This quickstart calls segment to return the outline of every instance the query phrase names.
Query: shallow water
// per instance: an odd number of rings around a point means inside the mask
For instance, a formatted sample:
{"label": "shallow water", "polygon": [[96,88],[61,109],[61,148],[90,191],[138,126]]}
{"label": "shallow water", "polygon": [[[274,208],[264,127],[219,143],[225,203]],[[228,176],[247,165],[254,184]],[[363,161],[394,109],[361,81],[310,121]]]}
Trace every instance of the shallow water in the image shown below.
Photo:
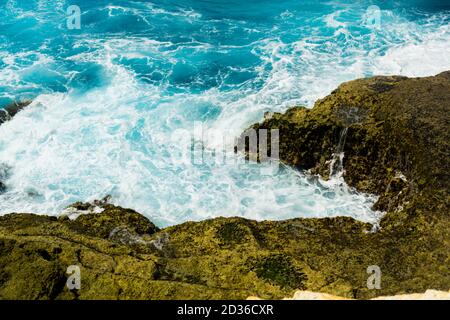
{"label": "shallow water", "polygon": [[[209,159],[204,163],[174,161],[174,156],[191,150],[184,138],[194,131],[197,122],[202,122],[206,129],[219,131],[228,138],[233,138],[253,122],[260,121],[265,111],[282,111],[293,105],[312,106],[315,100],[328,94],[341,82],[377,74],[399,74],[409,76],[431,75],[450,69],[450,3],[443,1],[238,1],[212,0],[152,1],[64,1],[0,0],[0,106],[15,100],[34,99],[34,104],[0,127],[0,164],[7,191],[0,195],[0,213],[23,211],[56,214],[71,202],[91,200],[111,194],[116,204],[137,209],[161,226],[218,216],[241,216],[256,219],[276,219],[346,215],[374,223],[380,214],[370,209],[376,198],[354,192],[338,181],[326,182],[285,167],[273,174],[263,175],[258,164],[215,163]],[[82,14],[80,30],[69,30],[66,25],[66,10],[69,5],[79,5]],[[206,148],[220,148],[221,138],[211,137],[204,140]],[[370,19],[374,13],[367,8],[374,4],[380,7],[380,19]]]}

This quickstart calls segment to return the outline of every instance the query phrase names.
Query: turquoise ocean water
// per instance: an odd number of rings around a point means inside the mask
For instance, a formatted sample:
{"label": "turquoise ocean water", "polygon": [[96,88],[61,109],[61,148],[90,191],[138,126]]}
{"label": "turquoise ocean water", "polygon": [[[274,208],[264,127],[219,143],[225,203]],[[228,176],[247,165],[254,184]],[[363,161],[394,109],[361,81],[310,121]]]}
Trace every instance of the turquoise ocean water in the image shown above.
{"label": "turquoise ocean water", "polygon": [[[217,163],[211,160],[201,164],[173,161],[173,155],[185,152],[191,147],[179,142],[175,133],[193,132],[196,123],[201,122],[205,128],[233,138],[252,123],[261,120],[265,111],[283,111],[294,105],[312,106],[315,100],[328,94],[342,82],[361,77],[383,74],[414,76],[433,75],[450,68],[450,1],[390,1],[230,0],[126,1],[0,0],[0,107],[14,101],[33,99],[32,105],[0,128],[0,163],[6,191],[0,195],[0,214],[23,211],[56,214],[71,202],[92,200],[110,194],[114,203],[138,210],[161,226],[218,216],[241,216],[256,219],[280,219],[299,217],[349,215],[364,221],[375,221],[380,214],[369,209],[376,198],[354,192],[338,181],[330,183],[284,167],[275,174],[263,176],[257,164],[237,165],[233,162]],[[80,29],[68,29],[67,24],[67,7],[77,5],[81,11]],[[204,140],[205,148],[214,149],[221,145],[220,137],[212,136]]]}

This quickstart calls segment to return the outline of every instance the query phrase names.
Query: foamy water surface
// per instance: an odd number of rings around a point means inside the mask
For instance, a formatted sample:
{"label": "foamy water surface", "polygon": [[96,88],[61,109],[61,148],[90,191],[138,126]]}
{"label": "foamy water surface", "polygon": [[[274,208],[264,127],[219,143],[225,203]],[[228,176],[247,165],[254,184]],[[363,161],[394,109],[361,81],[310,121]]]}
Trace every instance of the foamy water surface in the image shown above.
{"label": "foamy water surface", "polygon": [[[362,221],[375,222],[381,214],[370,209],[377,197],[356,193],[340,181],[325,182],[284,166],[274,175],[263,175],[258,164],[215,163],[210,161],[202,164],[173,161],[173,155],[189,151],[191,146],[174,139],[174,132],[193,132],[195,123],[202,122],[206,128],[233,138],[251,124],[261,120],[265,111],[283,111],[294,105],[312,106],[315,100],[328,94],[342,82],[365,76],[397,74],[408,76],[428,76],[450,69],[450,12],[442,2],[398,1],[394,5],[385,1],[225,1],[213,0],[153,1],[100,1],[0,0],[0,106],[15,100],[33,99],[32,105],[0,127],[0,161],[7,190],[0,197],[0,213],[27,212],[56,214],[73,201],[86,201],[111,195],[115,204],[136,209],[161,226],[219,216],[241,216],[254,219],[282,219],[298,217],[352,216]],[[70,5],[79,4],[82,13],[80,30],[67,30],[64,10]],[[379,26],[371,24],[367,16],[367,8],[374,3],[381,8]],[[220,146],[220,139],[205,139],[207,149]]]}

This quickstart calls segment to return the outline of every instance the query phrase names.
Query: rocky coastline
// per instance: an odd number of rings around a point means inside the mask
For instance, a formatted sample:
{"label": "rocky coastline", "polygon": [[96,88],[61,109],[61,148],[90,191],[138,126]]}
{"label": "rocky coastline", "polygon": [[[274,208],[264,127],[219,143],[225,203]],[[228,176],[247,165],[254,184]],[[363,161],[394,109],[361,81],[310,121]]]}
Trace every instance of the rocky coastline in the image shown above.
{"label": "rocky coastline", "polygon": [[[339,147],[343,147],[343,179],[356,190],[380,196],[374,208],[385,212],[376,231],[372,225],[346,217],[326,218],[301,218],[282,221],[254,221],[241,218],[219,218],[197,222],[189,222],[162,229],[137,212],[112,205],[108,200],[74,204],[58,217],[21,213],[13,213],[0,217],[0,299],[244,299],[253,295],[267,300],[293,296],[297,290],[306,290],[355,299],[364,299],[401,294],[422,293],[429,289],[447,291],[450,287],[449,187],[450,181],[450,71],[432,77],[420,78],[381,76],[344,83],[328,96],[316,102],[314,108],[295,107],[284,113],[270,114],[252,129],[280,129],[280,158],[283,163],[327,178],[330,174],[330,162]],[[378,265],[382,273],[380,290],[367,287],[367,266]],[[69,265],[80,266],[81,288],[70,290],[66,285]],[[340,145],[343,133],[346,141]]]}

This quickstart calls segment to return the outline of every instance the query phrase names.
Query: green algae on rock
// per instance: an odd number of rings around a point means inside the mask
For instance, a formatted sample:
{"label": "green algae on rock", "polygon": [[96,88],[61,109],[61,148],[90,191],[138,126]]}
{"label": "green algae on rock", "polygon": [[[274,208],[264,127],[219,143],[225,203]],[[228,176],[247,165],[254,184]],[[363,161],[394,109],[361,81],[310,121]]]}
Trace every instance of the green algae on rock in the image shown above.
{"label": "green algae on rock", "polygon": [[[353,81],[342,85],[328,97],[318,101],[313,109],[295,107],[282,114],[276,113],[254,128],[280,129],[280,157],[285,163],[323,175],[329,176],[329,161],[335,151],[342,129],[347,128],[344,150],[344,178],[351,187],[380,195],[377,207],[387,211],[375,233],[371,225],[346,217],[259,222],[240,218],[219,218],[198,222],[188,222],[161,230],[135,211],[114,206],[104,201],[74,204],[70,210],[78,216],[74,221],[65,215],[53,217],[14,213],[0,217],[0,299],[242,299],[253,296],[269,299],[292,296],[297,289],[332,294],[349,298],[369,298],[388,295],[423,292],[428,289],[445,290],[450,289],[449,196],[449,135],[450,71],[434,77],[411,79],[403,77],[378,77]],[[66,270],[69,265],[79,265],[81,273],[81,290],[69,290],[65,284],[68,276]],[[367,284],[367,266],[378,265],[382,272],[381,289],[368,289]]]}
{"label": "green algae on rock", "polygon": [[[103,213],[91,213],[79,226],[76,220],[26,214],[11,214],[0,217],[0,298],[6,299],[241,299],[254,295],[263,298],[283,298],[300,289],[330,293],[351,298],[366,298],[381,295],[424,291],[428,287],[442,289],[448,286],[448,278],[444,272],[448,252],[440,246],[438,239],[430,243],[413,234],[399,240],[395,235],[369,232],[372,226],[347,217],[258,222],[239,218],[220,218],[198,222],[189,222],[157,231],[149,230],[141,234],[132,232],[143,222],[128,219],[129,210],[107,204]],[[117,217],[117,224],[107,217],[112,230],[129,220],[128,229],[133,236],[129,242],[116,238],[113,233],[105,238],[106,233],[93,234],[89,229],[90,222],[94,228],[105,219],[102,215]],[[367,265],[379,264],[383,274],[381,290],[370,290],[366,288]],[[81,289],[70,291],[65,284],[68,276],[66,270],[69,265],[79,265],[81,273]],[[228,230],[224,237],[223,228]]]}
{"label": "green algae on rock", "polygon": [[[106,219],[113,230],[127,221],[129,230],[139,230],[144,223],[145,217],[141,221],[129,219],[130,210],[106,204],[103,212],[81,216],[74,220],[28,214],[11,214],[0,217],[0,264],[1,268],[0,297],[4,299],[94,299],[182,299],[245,298],[250,295],[281,298],[299,288],[306,288],[309,280],[314,288],[318,288],[314,283],[324,284],[325,279],[315,276],[317,272],[311,269],[312,263],[308,262],[309,253],[298,259],[299,252],[309,251],[306,244],[298,246],[293,244],[309,237],[311,247],[322,234],[340,231],[338,220],[298,220],[287,222],[258,222],[237,218],[220,218],[196,223],[190,222],[154,232],[150,221],[146,232],[139,234],[139,243],[125,243],[117,240],[111,235],[105,238],[106,232],[93,233],[89,226],[94,229]],[[81,270],[81,290],[72,292],[64,285],[68,276],[65,272],[69,265],[78,265]],[[224,238],[223,229],[229,229],[231,224],[240,229],[236,237],[231,230]],[[370,226],[350,220],[354,228],[368,230]],[[161,238],[165,239],[160,246],[156,245]],[[332,249],[320,248],[326,252]],[[324,259],[318,256],[318,263]],[[363,237],[366,232],[358,232]]]}

